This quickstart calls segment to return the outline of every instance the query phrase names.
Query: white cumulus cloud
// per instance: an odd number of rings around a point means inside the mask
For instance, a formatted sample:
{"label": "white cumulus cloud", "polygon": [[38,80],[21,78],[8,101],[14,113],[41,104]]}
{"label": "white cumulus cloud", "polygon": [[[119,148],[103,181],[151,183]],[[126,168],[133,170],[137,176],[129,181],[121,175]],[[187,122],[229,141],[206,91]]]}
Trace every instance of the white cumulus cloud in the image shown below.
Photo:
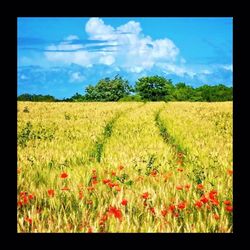
{"label": "white cumulus cloud", "polygon": [[[54,61],[63,62],[67,64],[75,63],[76,64],[86,67],[91,67],[92,65],[92,56],[90,52],[86,50],[82,49],[85,48],[80,44],[71,44],[65,41],[65,40],[60,43],[61,44],[55,45],[51,45],[46,48],[45,57],[50,61]],[[78,51],[76,51],[80,49],[81,49],[83,50]]]}
{"label": "white cumulus cloud", "polygon": [[[85,30],[88,35],[88,39],[93,41],[97,40],[100,42],[83,44],[75,42],[79,38],[72,34],[67,37],[60,43],[56,45],[51,45],[46,48],[47,50],[45,54],[48,60],[61,62],[78,64],[84,67],[90,67],[95,64],[102,64],[122,69],[128,72],[134,72],[139,73],[145,70],[148,70],[159,63],[169,63],[168,69],[172,71],[176,70],[178,74],[182,74],[180,68],[171,66],[174,63],[184,63],[185,59],[179,57],[179,50],[172,40],[167,38],[159,39],[153,39],[149,36],[144,35],[140,23],[132,20],[116,28],[106,24],[104,22],[101,18],[90,18],[86,24]],[[101,46],[100,50],[90,50],[90,48]],[[74,44],[69,43],[74,40]]]}
{"label": "white cumulus cloud", "polygon": [[65,40],[72,41],[70,40],[75,40],[79,39],[79,37],[75,35],[70,35],[66,37]]}
{"label": "white cumulus cloud", "polygon": [[30,79],[25,75],[23,73],[20,77],[21,80],[25,80]]}
{"label": "white cumulus cloud", "polygon": [[90,39],[103,40],[113,39],[114,28],[113,27],[109,25],[105,25],[103,20],[99,18],[90,18],[88,22],[86,23],[85,30],[90,36]]}
{"label": "white cumulus cloud", "polygon": [[115,62],[115,58],[113,56],[109,55],[105,55],[105,56],[100,57],[99,63],[107,65],[111,65]]}
{"label": "white cumulus cloud", "polygon": [[221,67],[224,69],[229,71],[233,71],[233,65],[231,64],[227,65],[222,65]]}
{"label": "white cumulus cloud", "polygon": [[80,72],[75,72],[71,74],[70,77],[70,82],[81,82],[85,79],[83,75],[82,76]]}

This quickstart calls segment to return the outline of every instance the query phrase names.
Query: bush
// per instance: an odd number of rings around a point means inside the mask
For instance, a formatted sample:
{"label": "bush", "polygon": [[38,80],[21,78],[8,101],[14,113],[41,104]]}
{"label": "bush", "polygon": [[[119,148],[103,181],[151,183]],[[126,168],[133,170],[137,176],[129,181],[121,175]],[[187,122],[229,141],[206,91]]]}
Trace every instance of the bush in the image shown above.
{"label": "bush", "polygon": [[23,112],[28,113],[29,113],[29,110],[27,106],[26,106],[23,111]]}

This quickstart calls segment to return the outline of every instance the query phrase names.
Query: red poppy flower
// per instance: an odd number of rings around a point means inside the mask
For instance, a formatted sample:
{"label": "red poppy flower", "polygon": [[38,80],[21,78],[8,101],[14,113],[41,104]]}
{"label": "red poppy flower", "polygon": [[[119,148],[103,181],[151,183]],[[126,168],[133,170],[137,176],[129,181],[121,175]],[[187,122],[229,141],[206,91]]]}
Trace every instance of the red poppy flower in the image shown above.
{"label": "red poppy flower", "polygon": [[124,166],[120,165],[118,167],[119,171],[120,170],[124,169]]}
{"label": "red poppy flower", "polygon": [[189,190],[190,186],[190,184],[186,184],[188,185],[185,185],[185,189],[188,190]]}
{"label": "red poppy flower", "polygon": [[71,190],[69,189],[71,188],[66,187],[65,187],[60,190],[65,191]]}
{"label": "red poppy flower", "polygon": [[231,205],[231,201],[229,200],[225,200],[223,203],[226,205]]}
{"label": "red poppy flower", "polygon": [[50,189],[49,191],[48,189],[48,195],[52,197],[54,197],[54,190]]}
{"label": "red poppy flower", "polygon": [[185,202],[181,202],[180,204],[179,202],[178,208],[180,209],[184,209],[186,207],[186,203]]}
{"label": "red poppy flower", "polygon": [[144,199],[148,199],[149,198],[149,194],[150,193],[146,192],[142,194],[142,198]]}
{"label": "red poppy flower", "polygon": [[182,158],[183,157],[183,153],[180,152],[177,154],[178,158]]}
{"label": "red poppy flower", "polygon": [[227,170],[227,172],[229,175],[233,175],[233,170]]}
{"label": "red poppy flower", "polygon": [[31,201],[34,197],[31,193],[28,197]]}
{"label": "red poppy flower", "polygon": [[86,200],[86,204],[91,205],[93,204],[93,201],[92,200],[88,200],[87,202]]}
{"label": "red poppy flower", "polygon": [[182,168],[178,168],[177,171],[181,172],[185,169]]}
{"label": "red poppy flower", "polygon": [[92,177],[93,180],[96,180],[97,178],[96,174],[95,176],[94,174]]}
{"label": "red poppy flower", "polygon": [[167,210],[165,209],[164,208],[161,212],[161,213],[164,218],[167,214]]}
{"label": "red poppy flower", "polygon": [[103,183],[106,184],[112,181],[108,179],[103,179]]}
{"label": "red poppy flower", "polygon": [[173,204],[169,206],[169,209],[172,213],[175,209],[175,204],[174,206]]}
{"label": "red poppy flower", "polygon": [[81,191],[79,191],[79,199],[83,199],[83,192]]}
{"label": "red poppy flower", "polygon": [[179,190],[183,190],[183,187],[181,186],[177,186],[176,189]]}
{"label": "red poppy flower", "polygon": [[217,196],[217,191],[215,190],[213,190],[209,192],[209,197],[211,200],[215,199],[215,196]]}
{"label": "red poppy flower", "polygon": [[220,205],[219,204],[219,201],[216,199],[211,199],[211,203],[216,206]]}
{"label": "red poppy flower", "polygon": [[152,214],[155,214],[155,208],[154,207],[150,207],[149,209]]}
{"label": "red poppy flower", "polygon": [[214,214],[213,217],[214,219],[219,220],[220,216],[216,214]]}
{"label": "red poppy flower", "polygon": [[118,209],[112,206],[111,205],[108,211],[111,215],[113,214],[115,218],[119,219],[120,221],[122,218],[122,212]]}
{"label": "red poppy flower", "polygon": [[199,189],[203,189],[204,188],[202,184],[198,184],[197,187]]}
{"label": "red poppy flower", "polygon": [[201,202],[206,203],[209,201],[205,196],[206,195],[202,195],[201,199],[200,200]]}
{"label": "red poppy flower", "polygon": [[182,165],[183,163],[183,161],[182,160],[178,160],[177,163],[177,164]]}
{"label": "red poppy flower", "polygon": [[127,206],[128,201],[125,199],[123,199],[121,203],[123,206]]}
{"label": "red poppy flower", "polygon": [[108,185],[111,189],[112,188],[116,185],[114,183],[110,182],[109,181]]}
{"label": "red poppy flower", "polygon": [[93,180],[92,183],[92,185],[95,185],[99,182],[97,180]]}
{"label": "red poppy flower", "polygon": [[91,227],[89,227],[87,233],[93,233],[93,231]]}
{"label": "red poppy flower", "polygon": [[174,213],[173,214],[174,217],[179,217],[179,213],[176,212]]}
{"label": "red poppy flower", "polygon": [[28,198],[29,197],[25,196],[23,198],[23,204],[28,204]]}
{"label": "red poppy flower", "polygon": [[197,201],[195,204],[196,207],[200,208],[202,206],[202,202],[201,201]]}
{"label": "red poppy flower", "polygon": [[101,219],[101,221],[105,222],[108,218],[109,217],[105,214],[104,214]]}
{"label": "red poppy flower", "polygon": [[116,218],[120,220],[122,219],[122,214],[120,210],[117,210],[114,215],[115,217]]}
{"label": "red poppy flower", "polygon": [[150,174],[152,174],[150,175],[155,177],[157,174],[157,170],[153,170]]}
{"label": "red poppy flower", "polygon": [[21,191],[20,194],[21,197],[27,196],[27,192]]}
{"label": "red poppy flower", "polygon": [[111,176],[116,176],[116,172],[112,171],[111,174]]}
{"label": "red poppy flower", "polygon": [[27,222],[30,224],[32,224],[32,219],[28,217],[26,217],[25,220]]}
{"label": "red poppy flower", "polygon": [[121,191],[121,188],[118,186],[115,187],[115,188],[117,192]]}
{"label": "red poppy flower", "polygon": [[66,172],[62,172],[64,173],[61,173],[60,177],[64,179],[68,177],[68,174]]}
{"label": "red poppy flower", "polygon": [[102,226],[103,226],[105,222],[101,220],[100,219],[99,225]]}
{"label": "red poppy flower", "polygon": [[226,206],[226,211],[231,212],[233,211],[233,207],[231,206]]}
{"label": "red poppy flower", "polygon": [[23,205],[21,201],[18,201],[17,204],[17,206],[22,207],[22,205]]}

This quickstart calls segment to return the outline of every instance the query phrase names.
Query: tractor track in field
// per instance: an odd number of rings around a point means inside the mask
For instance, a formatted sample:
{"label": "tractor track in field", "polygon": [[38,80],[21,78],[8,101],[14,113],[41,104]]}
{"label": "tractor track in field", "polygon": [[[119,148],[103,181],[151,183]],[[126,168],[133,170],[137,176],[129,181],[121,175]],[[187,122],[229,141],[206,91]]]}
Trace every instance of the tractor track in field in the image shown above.
{"label": "tractor track in field", "polygon": [[185,157],[187,154],[187,149],[182,146],[183,145],[178,144],[175,138],[169,133],[167,128],[164,123],[161,119],[160,116],[161,111],[162,113],[163,108],[162,108],[156,112],[155,115],[155,124],[156,126],[159,130],[160,136],[162,137],[163,141],[169,145],[173,148],[174,148],[177,154],[177,156],[180,155],[182,155],[182,161],[184,161]]}
{"label": "tractor track in field", "polygon": [[[155,113],[155,124],[158,128],[161,136],[162,137],[164,142],[170,145],[170,146],[174,148],[178,162],[178,164],[182,165],[188,162],[189,161],[187,157],[188,153],[188,149],[177,143],[176,139],[168,132],[167,128],[164,123],[161,119],[160,116],[161,111],[162,113],[163,108],[162,108]],[[204,170],[203,170],[202,166],[192,163],[193,165],[193,176],[195,177],[191,177],[191,175],[187,174],[187,177],[192,181],[196,182],[197,184],[201,184],[204,179],[206,178],[204,174]]]}
{"label": "tractor track in field", "polygon": [[127,110],[119,112],[109,121],[107,123],[104,128],[103,132],[99,138],[97,140],[93,149],[90,153],[90,160],[93,159],[99,163],[101,162],[102,155],[105,147],[105,145],[108,141],[109,139],[112,135],[114,125],[119,118],[123,115],[136,109],[140,108],[146,104],[144,103],[139,106],[135,108],[128,108]]}

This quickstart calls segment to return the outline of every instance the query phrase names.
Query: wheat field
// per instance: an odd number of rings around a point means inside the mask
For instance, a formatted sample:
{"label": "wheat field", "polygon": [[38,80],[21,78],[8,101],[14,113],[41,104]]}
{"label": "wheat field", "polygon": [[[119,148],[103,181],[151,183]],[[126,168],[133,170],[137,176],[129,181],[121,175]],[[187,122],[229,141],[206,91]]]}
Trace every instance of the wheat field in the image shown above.
{"label": "wheat field", "polygon": [[211,103],[173,102],[148,102],[62,103],[52,103],[18,102],[17,139],[17,152],[18,156],[17,169],[17,231],[22,232],[117,233],[129,232],[134,233],[156,232],[193,233],[233,233],[233,179],[232,128],[232,102]]}

